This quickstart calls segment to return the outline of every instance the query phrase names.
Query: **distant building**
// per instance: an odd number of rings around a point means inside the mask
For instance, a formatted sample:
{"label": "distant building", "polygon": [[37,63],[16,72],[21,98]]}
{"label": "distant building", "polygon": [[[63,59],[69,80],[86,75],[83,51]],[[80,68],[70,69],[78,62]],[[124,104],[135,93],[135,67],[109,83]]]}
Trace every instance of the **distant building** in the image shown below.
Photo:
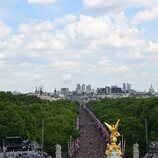
{"label": "distant building", "polygon": [[112,85],[111,88],[118,88],[118,86],[116,85]]}
{"label": "distant building", "polygon": [[129,93],[131,90],[131,84],[129,83],[123,83],[122,91],[125,93]]}
{"label": "distant building", "polygon": [[61,88],[61,94],[65,95],[69,93],[69,88]]}
{"label": "distant building", "polygon": [[106,89],[104,88],[97,88],[97,94],[106,94]]}
{"label": "distant building", "polygon": [[12,94],[15,95],[20,95],[21,93],[22,92],[13,91]]}
{"label": "distant building", "polygon": [[42,95],[43,93],[43,86],[39,86],[39,94]]}
{"label": "distant building", "polygon": [[131,84],[129,83],[127,83],[127,91],[130,92],[131,90]]}
{"label": "distant building", "polygon": [[36,94],[39,93],[37,86],[36,85],[35,92]]}
{"label": "distant building", "polygon": [[81,84],[77,84],[76,90],[76,94],[81,94],[82,93],[82,89]]}
{"label": "distant building", "polygon": [[108,86],[106,86],[105,89],[106,93],[109,94],[111,93],[111,88]]}
{"label": "distant building", "polygon": [[123,92],[126,92],[127,88],[126,90],[126,83],[123,83],[123,89],[122,87]]}
{"label": "distant building", "polygon": [[82,84],[82,92],[85,92],[86,88],[85,84]]}
{"label": "distant building", "polygon": [[36,86],[35,90],[35,94],[39,94],[42,95],[43,93],[43,86],[39,86],[39,87]]}
{"label": "distant building", "polygon": [[97,94],[110,94],[111,92],[111,88],[108,86],[104,87],[106,88],[97,88]]}
{"label": "distant building", "polygon": [[91,85],[90,84],[86,86],[86,92],[91,92]]}
{"label": "distant building", "polygon": [[111,93],[123,93],[122,89],[119,87],[112,87],[111,89]]}
{"label": "distant building", "polygon": [[81,85],[79,84],[77,84],[76,91],[81,91]]}
{"label": "distant building", "polygon": [[56,97],[57,92],[56,87],[54,90],[54,94]]}
{"label": "distant building", "polygon": [[149,93],[151,94],[155,94],[155,91],[151,83],[151,87],[149,89]]}

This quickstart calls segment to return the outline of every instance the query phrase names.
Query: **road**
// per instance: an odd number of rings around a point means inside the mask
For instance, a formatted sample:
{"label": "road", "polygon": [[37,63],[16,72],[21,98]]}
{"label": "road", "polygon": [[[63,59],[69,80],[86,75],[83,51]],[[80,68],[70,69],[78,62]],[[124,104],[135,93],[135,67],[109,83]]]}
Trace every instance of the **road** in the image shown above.
{"label": "road", "polygon": [[79,122],[80,136],[80,148],[79,152],[77,156],[74,157],[79,158],[105,158],[105,141],[102,137],[101,133],[99,133],[98,129],[97,129],[95,124],[88,113],[84,108],[81,108],[79,119],[80,123]]}

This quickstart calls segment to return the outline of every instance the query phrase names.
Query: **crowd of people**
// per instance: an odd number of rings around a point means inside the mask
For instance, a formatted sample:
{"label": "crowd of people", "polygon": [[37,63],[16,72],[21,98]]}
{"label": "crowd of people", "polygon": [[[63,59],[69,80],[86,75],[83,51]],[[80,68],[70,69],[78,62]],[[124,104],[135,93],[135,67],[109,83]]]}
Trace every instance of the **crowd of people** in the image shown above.
{"label": "crowd of people", "polygon": [[3,141],[3,148],[1,148],[0,157],[1,158],[50,158],[50,157],[47,153],[43,152],[42,151],[40,145],[34,141],[28,140],[30,139],[25,140],[21,140],[23,139],[19,136],[15,136],[11,137],[6,137]]}
{"label": "crowd of people", "polygon": [[95,121],[93,121],[93,120],[86,109],[82,108],[80,112],[79,123],[80,136],[79,141],[80,148],[77,154],[73,156],[76,158],[105,158],[105,140],[102,136],[98,131]]}
{"label": "crowd of people", "polygon": [[154,141],[156,142],[152,142],[149,146],[149,153],[146,154],[144,158],[158,158],[158,141]]}
{"label": "crowd of people", "polygon": [[0,154],[0,158],[51,158],[47,153],[38,151],[39,152],[31,151],[25,151],[21,152],[15,151],[17,152],[7,152]]}

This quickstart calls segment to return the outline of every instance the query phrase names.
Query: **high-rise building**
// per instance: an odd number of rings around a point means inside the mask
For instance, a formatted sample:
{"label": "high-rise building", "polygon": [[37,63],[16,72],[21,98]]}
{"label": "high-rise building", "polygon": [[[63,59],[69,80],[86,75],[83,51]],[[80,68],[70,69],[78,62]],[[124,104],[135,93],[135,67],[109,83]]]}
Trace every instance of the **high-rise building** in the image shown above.
{"label": "high-rise building", "polygon": [[131,89],[131,84],[129,83],[127,83],[127,87],[126,88],[128,89],[125,89],[129,92]]}
{"label": "high-rise building", "polygon": [[82,92],[85,92],[85,84],[82,84]]}
{"label": "high-rise building", "polygon": [[77,84],[76,91],[80,93],[81,91],[81,85],[79,84]]}
{"label": "high-rise building", "polygon": [[91,92],[91,85],[90,84],[86,86],[86,92]]}
{"label": "high-rise building", "polygon": [[61,94],[65,94],[63,95],[68,94],[69,90],[69,88],[61,88]]}
{"label": "high-rise building", "polygon": [[127,88],[126,90],[126,83],[123,83],[123,89],[122,87],[123,92],[126,92]]}
{"label": "high-rise building", "polygon": [[109,94],[111,93],[111,88],[108,86],[106,86],[105,89],[106,93]]}

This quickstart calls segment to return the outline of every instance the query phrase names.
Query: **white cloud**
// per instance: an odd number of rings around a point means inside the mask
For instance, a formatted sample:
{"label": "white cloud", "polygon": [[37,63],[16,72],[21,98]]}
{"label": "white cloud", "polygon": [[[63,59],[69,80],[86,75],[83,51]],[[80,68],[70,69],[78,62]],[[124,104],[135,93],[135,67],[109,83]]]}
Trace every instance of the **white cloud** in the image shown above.
{"label": "white cloud", "polygon": [[[2,19],[6,19],[10,26],[5,22],[0,20],[0,83],[1,87],[8,86],[3,83],[9,83],[16,89],[18,86],[27,88],[34,87],[37,85],[48,85],[51,91],[55,87],[59,87],[65,83],[69,83],[74,86],[78,82],[87,82],[96,84],[101,83],[105,84],[112,81],[121,81],[127,79],[136,81],[138,77],[142,72],[148,74],[152,69],[152,73],[157,73],[158,49],[158,44],[156,35],[152,35],[157,30],[149,30],[142,32],[141,27],[145,29],[151,26],[147,23],[142,23],[139,27],[133,23],[133,19],[137,22],[141,22],[147,20],[152,20],[158,18],[158,0],[83,0],[84,7],[77,13],[74,9],[68,11],[77,15],[72,14],[54,18],[58,15],[65,14],[64,8],[65,3],[61,3],[52,8],[50,5],[61,0],[24,0],[31,6],[33,4],[39,4],[39,6],[37,7],[21,9],[16,11],[14,7],[8,6],[1,11],[2,15],[1,14]],[[3,10],[9,14],[14,14],[12,15],[3,17]],[[40,17],[39,12],[44,5],[44,9]],[[19,0],[16,2],[17,6],[21,6],[21,2]],[[28,9],[33,12],[28,14]],[[39,14],[33,14],[34,11]],[[23,15],[19,13],[23,11]],[[153,24],[157,24],[155,20]],[[121,77],[125,75],[125,79]],[[66,6],[70,4],[69,1]],[[81,15],[85,13],[87,15]],[[143,78],[139,79],[143,81]],[[146,81],[144,78],[144,84]],[[80,5],[76,7],[81,7]]]}
{"label": "white cloud", "polygon": [[52,4],[58,1],[59,0],[26,0],[29,2],[27,3],[36,4]]}
{"label": "white cloud", "polygon": [[15,77],[18,78],[26,79],[29,80],[36,79],[40,79],[41,77],[41,75],[34,72],[35,71],[27,72],[29,71],[25,72],[23,72],[19,71],[15,73]]}
{"label": "white cloud", "polygon": [[[112,75],[116,74],[114,75],[118,74],[117,75],[121,73],[124,74],[122,73],[127,73],[131,70],[130,69],[127,65],[117,65],[117,66],[114,64],[110,63],[109,65],[105,65],[105,66],[100,68],[100,73],[106,73],[104,74],[109,75],[114,74]],[[99,66],[96,68],[99,69]]]}
{"label": "white cloud", "polygon": [[79,63],[75,61],[72,61],[68,60],[70,61],[59,60],[58,61],[54,61],[51,65],[54,69],[61,70],[75,69],[76,68],[79,66]]}
{"label": "white cloud", "polygon": [[127,51],[124,51],[116,53],[115,57],[119,59],[117,60],[121,60],[126,62],[130,62],[130,64],[131,66],[136,68],[136,67],[140,68],[141,66],[145,66],[150,65],[145,63],[152,63],[153,65],[157,64],[158,58],[158,43],[156,43],[152,41],[147,41],[143,43],[145,44],[141,46],[143,47],[132,48]]}
{"label": "white cloud", "polygon": [[72,14],[67,14],[69,15],[65,15],[62,17],[55,18],[53,21],[49,20],[39,21],[41,22],[36,22],[24,23],[20,24],[19,29],[20,33],[22,33],[28,35],[34,33],[44,32],[48,31],[52,31],[58,28],[55,28],[59,26],[64,26],[64,25],[73,23],[77,21],[77,17],[76,16]]}
{"label": "white cloud", "polygon": [[119,7],[120,6],[125,3],[122,1],[108,0],[104,1],[106,0],[92,0],[94,1],[90,0],[83,0],[83,3],[86,8],[94,10],[98,10],[102,9],[100,10],[107,9],[111,9],[116,7],[117,5]]}
{"label": "white cloud", "polygon": [[[8,55],[12,57],[16,56],[18,57],[22,56],[26,56],[28,59],[31,58],[39,60],[39,59],[43,59],[52,63],[47,63],[55,69],[59,69],[63,70],[68,69],[74,69],[78,67],[80,62],[83,58],[91,58],[95,59],[95,56],[98,52],[98,50],[103,51],[107,49],[138,47],[143,45],[142,41],[139,37],[140,31],[136,27],[130,26],[127,18],[123,12],[122,12],[118,14],[105,15],[96,17],[81,15],[77,20],[77,17],[73,15],[67,15],[61,18],[57,18],[53,21],[45,21],[29,23],[22,23],[19,27],[19,31],[6,40],[0,43],[0,47],[6,50]],[[99,64],[103,64],[103,62]]]}
{"label": "white cloud", "polygon": [[3,69],[4,67],[4,61],[0,59],[0,68]]}
{"label": "white cloud", "polygon": [[[12,71],[10,79],[19,81],[20,79],[20,83],[26,83],[28,77],[29,83],[33,82],[36,86],[36,82],[53,85],[52,83],[57,85],[65,83],[75,84],[75,82],[89,78],[90,81],[93,77],[97,84],[99,77],[104,83],[106,77],[114,76],[121,80],[123,75],[130,75],[132,72],[131,67],[134,69],[131,65],[127,65],[119,63],[122,58],[129,61],[139,60],[141,65],[143,59],[147,60],[148,53],[143,52],[151,50],[156,53],[157,48],[157,44],[152,42],[148,43],[147,40],[140,38],[142,31],[135,26],[131,25],[129,20],[123,11],[116,14],[114,13],[108,15],[104,15],[95,17],[91,16],[81,15],[78,17],[74,15],[69,15],[58,18],[52,21],[48,20],[39,22],[23,23],[19,26],[19,30],[13,34],[4,34],[9,36],[9,38],[5,38],[0,44],[0,49],[5,51],[0,53],[0,65],[9,75]],[[119,52],[127,52],[125,53],[116,54]],[[155,59],[150,58],[150,62]],[[10,66],[5,67],[6,65]]]}
{"label": "white cloud", "polygon": [[[57,52],[53,50],[58,50],[62,51],[67,50],[66,53],[70,50],[76,50],[76,48],[80,50],[87,50],[93,54],[94,50],[103,49],[107,47],[121,48],[124,47],[133,47],[141,46],[143,42],[139,38],[140,31],[135,27],[130,26],[127,18],[123,12],[116,15],[114,14],[110,16],[105,15],[96,17],[81,15],[77,21],[77,17],[73,15],[68,15],[61,18],[58,18],[53,21],[46,21],[30,23],[24,23],[19,26],[19,32],[11,37],[7,41],[3,41],[0,45],[1,45],[7,49],[11,49],[16,51],[16,49],[26,50],[29,51],[28,55],[33,53],[33,57],[36,53],[40,54],[40,52],[31,52],[31,50],[40,50],[42,51],[47,50],[52,51],[53,54]],[[23,52],[25,53],[25,51],[20,51]]]}
{"label": "white cloud", "polygon": [[148,10],[138,12],[134,17],[134,21],[137,21],[135,22],[139,21],[138,22],[143,21],[151,20],[156,19],[158,18],[158,6],[152,8],[150,9],[146,9]]}
{"label": "white cloud", "polygon": [[5,55],[3,52],[0,52],[0,60],[4,59]]}
{"label": "white cloud", "polygon": [[138,7],[143,7],[150,8],[154,6],[158,5],[158,1],[156,0],[128,0],[129,1],[125,0],[116,0],[118,1],[114,0],[83,0],[83,3],[86,8],[92,10],[97,11],[95,10],[100,11],[106,12],[111,11],[113,11],[111,12],[126,10],[127,8]]}
{"label": "white cloud", "polygon": [[147,51],[145,51],[146,55],[146,56],[149,62],[150,61],[153,65],[157,65],[158,59],[158,43],[151,41],[149,41],[146,45],[145,49],[146,48],[145,50]]}
{"label": "white cloud", "polygon": [[105,59],[99,61],[98,64],[100,66],[107,66],[109,64],[109,60],[105,58]]}
{"label": "white cloud", "polygon": [[147,51],[150,53],[158,53],[158,43],[152,42],[154,41],[149,41],[148,45],[147,48],[148,46]]}
{"label": "white cloud", "polygon": [[[67,15],[61,18],[57,18],[53,21],[47,21],[49,20],[39,22],[29,23],[24,23],[19,26],[19,31],[15,34],[10,36],[10,38],[0,43],[0,47],[12,51],[12,55],[26,55],[27,51],[27,56],[32,57],[39,57],[43,58],[43,56],[49,60],[51,56],[58,56],[62,54],[64,59],[69,54],[71,54],[71,58],[81,57],[83,54],[87,56],[94,56],[100,50],[118,48],[122,48],[139,47],[143,45],[143,40],[139,38],[141,31],[135,27],[131,26],[125,14],[122,12],[117,14],[105,15],[96,17],[81,15],[78,20],[77,17],[73,15]],[[58,67],[57,63],[53,66]],[[67,62],[68,65],[72,65],[71,64]]]}
{"label": "white cloud", "polygon": [[130,67],[127,65],[119,64],[115,62],[111,59],[109,59],[105,57],[104,58],[99,60],[94,64],[85,64],[85,72],[86,70],[86,69],[90,69],[92,74],[103,74],[101,75],[105,74],[107,76],[113,74],[117,74],[117,75],[121,73],[125,73],[130,71]]}
{"label": "white cloud", "polygon": [[121,53],[117,53],[116,56],[118,58],[121,60],[128,61],[132,61],[130,60],[135,61],[140,60],[144,60],[145,58],[144,54],[142,53],[138,50],[130,50],[132,51],[122,53],[121,51]]}
{"label": "white cloud", "polygon": [[53,23],[50,21],[42,21],[44,22],[36,23],[31,23],[27,24],[29,23],[24,23],[20,25],[19,29],[21,33],[28,34],[36,32],[44,31],[45,29],[45,31],[48,30],[52,30],[54,26],[53,27]]}
{"label": "white cloud", "polygon": [[143,45],[143,41],[139,38],[140,32],[136,27],[130,26],[127,18],[123,12],[117,14],[113,14],[110,16],[107,15],[95,17],[89,16],[81,15],[77,21],[77,17],[73,15],[69,15],[59,18],[58,18],[53,21],[45,21],[30,23],[24,23],[19,26],[19,30],[16,34],[12,35],[8,39],[4,40],[0,43],[0,47],[7,50],[7,52],[11,51],[11,56],[18,55],[26,55],[32,58],[46,58],[49,60],[51,56],[58,56],[62,54],[64,59],[68,53],[72,59],[77,58],[78,55],[81,59],[82,55],[90,56],[94,56],[98,50],[101,50],[115,48],[121,48],[138,47]]}
{"label": "white cloud", "polygon": [[63,82],[66,83],[70,83],[72,78],[72,75],[70,74],[63,74],[62,77]]}
{"label": "white cloud", "polygon": [[1,38],[5,36],[11,32],[11,28],[4,23],[4,22],[0,20],[0,38]]}
{"label": "white cloud", "polygon": [[110,46],[111,47],[129,47],[138,46],[142,44],[142,42],[138,37],[139,33],[138,29],[134,27],[130,27],[130,25],[128,25],[128,21],[125,15],[122,12],[116,15],[114,14],[110,16],[101,16],[94,18],[95,17],[85,16],[80,16],[80,20],[74,23],[66,25],[65,29],[63,31],[65,37],[66,35],[66,39],[69,38],[69,41],[72,41],[71,45],[73,44],[76,48],[76,45],[82,47],[86,47],[89,49],[99,49],[102,47]]}

